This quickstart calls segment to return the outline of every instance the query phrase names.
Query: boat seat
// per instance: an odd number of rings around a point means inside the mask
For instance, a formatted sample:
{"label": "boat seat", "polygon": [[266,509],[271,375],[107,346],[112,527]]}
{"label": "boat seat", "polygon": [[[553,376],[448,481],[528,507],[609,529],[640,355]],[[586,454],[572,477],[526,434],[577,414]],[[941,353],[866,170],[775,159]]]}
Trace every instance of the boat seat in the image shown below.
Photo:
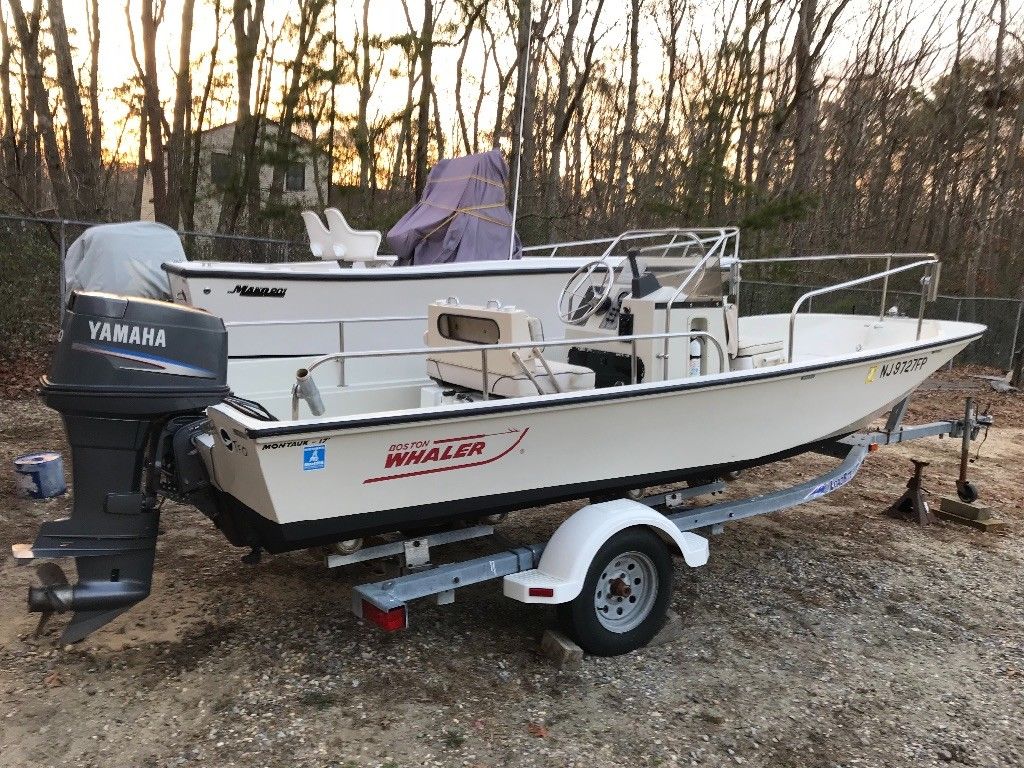
{"label": "boat seat", "polygon": [[783,340],[759,340],[755,338],[740,339],[737,345],[737,353],[733,363],[733,370],[745,370],[768,367],[782,364],[786,361]]}
{"label": "boat seat", "polygon": [[[429,376],[445,384],[480,392],[482,384],[482,373],[479,367],[467,367],[443,361],[435,357],[427,357],[427,371]],[[537,387],[526,373],[520,370],[515,373],[507,372],[497,373],[492,371],[489,375],[488,387],[490,395],[509,398],[539,395]],[[549,360],[548,364],[562,392],[595,389],[595,373],[590,368]],[[551,377],[536,357],[525,357],[524,362],[545,394],[551,394],[557,391],[552,384]]]}
{"label": "boat seat", "polygon": [[741,357],[760,355],[764,355],[782,351],[785,342],[780,340],[774,341],[768,340],[746,339],[742,339],[738,341],[736,356]]}
{"label": "boat seat", "polygon": [[334,242],[329,231],[317,214],[313,211],[305,210],[300,213],[305,224],[310,243],[310,251],[315,258],[330,260],[342,258],[343,252],[341,245]]}
{"label": "boat seat", "polygon": [[335,244],[340,247],[341,253],[339,260],[356,263],[363,262],[394,262],[397,257],[393,256],[379,256],[378,251],[382,237],[382,232],[375,230],[355,230],[347,222],[340,210],[332,207],[326,209],[324,213],[330,237]]}

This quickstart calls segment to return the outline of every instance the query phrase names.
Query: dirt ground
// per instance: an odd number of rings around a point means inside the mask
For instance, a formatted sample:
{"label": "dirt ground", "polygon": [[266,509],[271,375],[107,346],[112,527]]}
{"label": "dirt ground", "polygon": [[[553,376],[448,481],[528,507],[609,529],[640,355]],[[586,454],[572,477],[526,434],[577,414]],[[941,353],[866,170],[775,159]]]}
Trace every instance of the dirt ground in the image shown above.
{"label": "dirt ground", "polygon": [[[60,647],[61,616],[37,639],[23,600],[34,570],[12,564],[9,544],[32,539],[40,521],[65,513],[69,499],[32,503],[13,497],[12,457],[36,448],[65,448],[58,419],[32,398],[0,401],[0,766],[423,766],[835,766],[1024,765],[1024,488],[1024,395],[995,395],[980,381],[945,373],[919,393],[908,423],[958,415],[967,392],[991,404],[998,421],[971,468],[972,478],[1011,529],[1000,536],[944,523],[924,528],[885,517],[881,511],[902,492],[912,457],[930,460],[927,484],[934,497],[952,493],[958,458],[958,443],[934,438],[874,453],[853,483],[819,502],[728,527],[712,540],[709,565],[693,571],[677,560],[673,607],[684,619],[681,640],[614,659],[586,658],[581,670],[559,671],[538,653],[538,639],[553,615],[503,598],[496,582],[462,590],[453,606],[413,604],[410,629],[387,635],[354,619],[348,608],[351,585],[382,577],[369,566],[330,572],[305,552],[268,558],[250,567],[196,511],[165,506],[153,596],[78,646]],[[825,468],[828,460],[810,456],[749,473],[730,486],[730,496],[781,486]],[[509,539],[535,542],[579,504],[524,511],[501,526]]]}

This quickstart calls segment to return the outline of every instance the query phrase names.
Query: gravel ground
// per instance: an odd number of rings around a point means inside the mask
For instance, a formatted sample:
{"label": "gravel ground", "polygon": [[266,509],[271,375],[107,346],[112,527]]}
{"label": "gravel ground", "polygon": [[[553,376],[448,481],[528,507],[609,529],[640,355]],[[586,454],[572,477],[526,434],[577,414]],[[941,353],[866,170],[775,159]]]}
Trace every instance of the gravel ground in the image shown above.
{"label": "gravel ground", "polygon": [[[545,610],[505,600],[494,583],[462,590],[455,606],[413,605],[409,630],[387,635],[354,620],[348,609],[351,585],[380,577],[370,566],[329,572],[304,552],[269,558],[247,567],[198,512],[166,507],[153,596],[75,648],[59,646],[60,617],[37,639],[23,601],[33,570],[13,566],[8,545],[31,539],[40,521],[64,513],[68,499],[36,504],[14,498],[8,466],[19,452],[63,446],[58,418],[31,399],[0,401],[0,766],[48,765],[391,766],[832,766],[1024,765],[1024,555],[1021,548],[1024,396],[989,394],[980,383],[947,375],[920,396],[909,421],[959,414],[965,391],[992,402],[998,422],[971,471],[985,498],[1011,526],[1008,533],[994,536],[943,523],[923,529],[880,514],[903,491],[911,457],[930,459],[928,487],[937,495],[951,492],[958,458],[955,441],[927,440],[874,453],[854,483],[821,501],[730,527],[712,540],[710,564],[694,571],[677,561],[673,608],[684,617],[683,638],[670,644],[613,659],[587,658],[579,670],[559,671],[537,653],[538,638],[554,617]],[[778,486],[824,469],[825,459],[802,456],[779,468],[749,472],[729,488],[735,495]],[[579,504],[520,512],[501,527],[510,539],[537,541]]]}

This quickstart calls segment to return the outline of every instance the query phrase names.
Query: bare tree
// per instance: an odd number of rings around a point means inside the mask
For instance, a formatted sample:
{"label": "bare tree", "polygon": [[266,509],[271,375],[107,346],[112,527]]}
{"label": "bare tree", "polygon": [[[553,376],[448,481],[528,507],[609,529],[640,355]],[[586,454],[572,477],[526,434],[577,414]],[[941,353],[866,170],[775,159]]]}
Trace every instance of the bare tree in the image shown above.
{"label": "bare tree", "polygon": [[20,0],[9,0],[21,50],[26,82],[26,103],[34,114],[36,126],[42,139],[48,178],[58,213],[65,218],[73,218],[78,214],[74,197],[64,166],[44,81],[39,49],[39,34],[42,15],[41,0],[35,0],[32,10],[27,16]]}
{"label": "bare tree", "polygon": [[235,233],[246,199],[246,191],[254,178],[258,162],[256,149],[258,125],[252,111],[252,95],[253,73],[263,19],[265,0],[233,0],[232,20],[236,52],[237,109],[231,149],[231,158],[234,168],[233,179],[225,186],[217,230],[221,233]]}
{"label": "bare tree", "polygon": [[638,0],[631,0],[629,28],[629,80],[624,121],[624,130],[621,138],[622,148],[618,180],[617,199],[619,210],[618,220],[620,228],[623,226],[628,192],[629,175],[631,170],[635,137],[634,129],[637,115],[637,96],[639,65],[639,31],[642,2]]}
{"label": "bare tree", "polygon": [[184,192],[190,175],[191,158],[187,148],[192,110],[192,72],[191,47],[195,0],[183,0],[181,17],[178,59],[178,68],[175,79],[175,95],[170,132],[167,143],[167,185],[166,222],[177,228],[181,218]]}
{"label": "bare tree", "polygon": [[90,49],[89,68],[89,92],[91,145],[94,158],[99,162],[102,157],[102,141],[103,135],[99,88],[100,26],[99,4],[98,0],[89,0],[89,15],[88,40]]}
{"label": "bare tree", "polygon": [[364,0],[363,5],[360,30],[355,45],[350,53],[359,90],[358,109],[353,137],[360,162],[359,186],[364,194],[364,203],[369,201],[369,187],[371,180],[372,152],[368,113],[374,75],[374,68],[371,59],[371,35],[369,27],[370,0]]}
{"label": "bare tree", "polygon": [[209,54],[209,64],[200,99],[197,113],[192,124],[190,143],[187,148],[190,154],[190,158],[187,164],[187,188],[182,190],[181,217],[184,228],[191,231],[195,229],[195,210],[204,126],[209,110],[218,58],[221,36],[222,0],[214,0],[213,5],[215,37],[214,42]]}
{"label": "bare tree", "polygon": [[67,132],[67,166],[77,201],[77,211],[89,217],[94,217],[98,210],[98,192],[97,185],[99,165],[99,158],[93,156],[93,145],[90,140],[69,41],[62,0],[49,0],[48,5],[51,36],[53,41],[58,83],[61,89]]}
{"label": "bare tree", "polygon": [[282,98],[282,109],[276,132],[275,149],[271,184],[266,207],[272,211],[280,202],[284,189],[289,164],[294,160],[296,149],[292,132],[296,116],[296,109],[305,84],[303,79],[305,60],[317,28],[319,19],[326,6],[326,0],[305,0],[299,4],[299,20],[297,25],[295,42],[296,50],[295,57],[290,66],[290,76]]}
{"label": "bare tree", "polygon": [[433,0],[423,0],[424,16],[418,42],[421,76],[417,118],[414,181],[414,193],[417,199],[421,197],[426,185],[428,154],[430,110],[430,98],[432,91],[432,68],[434,25],[435,25]]}
{"label": "bare tree", "polygon": [[4,17],[3,6],[0,4],[0,93],[4,120],[0,156],[2,160],[4,185],[11,189],[10,185],[17,176],[20,163],[17,140],[15,134],[15,120],[14,105],[11,85],[12,79],[12,60],[13,52],[7,24]]}
{"label": "bare tree", "polygon": [[177,226],[177,221],[172,221],[168,203],[166,161],[164,142],[164,124],[166,120],[160,100],[156,50],[156,37],[166,7],[164,0],[141,0],[141,28],[143,59],[139,61],[132,20],[130,0],[126,0],[124,11],[129,33],[130,49],[143,90],[143,108],[146,114],[147,139],[149,144],[149,169],[153,192],[153,207],[156,220],[171,226]]}

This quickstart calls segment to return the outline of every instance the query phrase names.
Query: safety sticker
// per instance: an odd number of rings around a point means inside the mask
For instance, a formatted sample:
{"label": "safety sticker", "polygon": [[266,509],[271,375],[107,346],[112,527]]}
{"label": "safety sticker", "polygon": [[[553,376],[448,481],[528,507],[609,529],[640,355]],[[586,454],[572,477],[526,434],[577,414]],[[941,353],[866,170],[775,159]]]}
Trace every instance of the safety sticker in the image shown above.
{"label": "safety sticker", "polygon": [[303,471],[321,470],[325,468],[326,452],[326,445],[318,444],[319,445],[308,446],[303,448]]}
{"label": "safety sticker", "polygon": [[853,478],[855,471],[851,469],[844,472],[840,476],[829,481],[818,485],[805,496],[804,501],[819,498],[830,493],[847,484]]}

